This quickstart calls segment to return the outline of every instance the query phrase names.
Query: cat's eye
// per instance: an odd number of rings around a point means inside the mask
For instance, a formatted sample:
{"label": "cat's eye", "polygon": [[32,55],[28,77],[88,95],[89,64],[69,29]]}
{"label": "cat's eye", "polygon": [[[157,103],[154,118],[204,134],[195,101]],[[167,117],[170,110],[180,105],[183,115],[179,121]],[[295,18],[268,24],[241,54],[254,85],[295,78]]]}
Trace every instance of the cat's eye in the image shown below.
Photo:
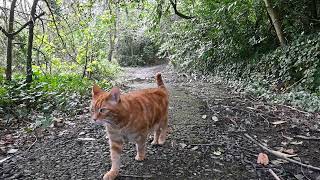
{"label": "cat's eye", "polygon": [[105,108],[100,108],[99,111],[99,113],[107,113],[109,111]]}

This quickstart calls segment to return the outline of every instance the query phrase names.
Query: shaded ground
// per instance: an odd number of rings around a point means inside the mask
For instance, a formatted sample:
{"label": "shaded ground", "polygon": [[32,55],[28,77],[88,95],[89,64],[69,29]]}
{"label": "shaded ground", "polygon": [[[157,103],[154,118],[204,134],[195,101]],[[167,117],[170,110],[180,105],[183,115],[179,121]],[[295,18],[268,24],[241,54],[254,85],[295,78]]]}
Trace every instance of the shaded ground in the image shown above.
{"label": "shaded ground", "polygon": [[[133,144],[126,144],[122,157],[121,176],[117,179],[273,179],[267,169],[271,168],[281,179],[320,179],[320,173],[294,164],[285,162],[268,153],[271,163],[266,167],[256,164],[257,156],[262,150],[243,136],[245,132],[275,150],[290,151],[299,155],[294,159],[316,166],[320,166],[320,140],[307,140],[299,139],[297,135],[320,137],[320,115],[307,113],[289,107],[269,104],[244,95],[232,94],[230,89],[220,83],[207,81],[202,78],[194,76],[180,75],[169,70],[163,65],[145,68],[127,68],[124,73],[119,79],[119,85],[125,91],[149,87],[155,87],[153,76],[157,71],[163,71],[163,76],[170,92],[170,133],[165,146],[155,147],[151,146],[149,141],[147,148],[147,159],[141,163],[134,160],[135,149]],[[63,127],[55,127],[37,131],[24,138],[19,138],[17,134],[13,134],[14,143],[11,148],[15,148],[19,151],[12,154],[13,157],[0,164],[0,179],[100,179],[110,167],[109,150],[104,129],[89,123],[89,114],[85,113],[65,122]],[[0,156],[0,160],[11,155],[5,150]],[[1,139],[5,142],[7,136],[3,135]]]}

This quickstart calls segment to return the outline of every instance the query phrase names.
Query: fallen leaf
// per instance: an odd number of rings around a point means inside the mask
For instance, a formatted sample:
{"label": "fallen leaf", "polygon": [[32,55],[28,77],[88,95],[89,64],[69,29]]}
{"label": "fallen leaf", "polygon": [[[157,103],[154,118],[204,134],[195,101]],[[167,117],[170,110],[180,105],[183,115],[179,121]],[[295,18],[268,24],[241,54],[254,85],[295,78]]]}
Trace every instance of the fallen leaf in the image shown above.
{"label": "fallen leaf", "polygon": [[293,155],[294,154],[294,150],[292,149],[285,149],[283,150],[282,151],[282,152]]}
{"label": "fallen leaf", "polygon": [[300,174],[297,174],[293,176],[298,180],[303,180],[304,178],[304,176]]}
{"label": "fallen leaf", "polygon": [[206,119],[207,117],[207,115],[202,115],[202,119]]}
{"label": "fallen leaf", "polygon": [[263,153],[259,153],[257,160],[257,163],[265,166],[269,164],[269,159],[267,155],[268,154]]}
{"label": "fallen leaf", "polygon": [[190,149],[193,151],[194,151],[198,149],[198,146],[196,146]]}
{"label": "fallen leaf", "polygon": [[53,121],[54,128],[55,127],[60,127],[64,126],[64,122],[62,118],[55,118]]}
{"label": "fallen leaf", "polygon": [[213,117],[211,119],[215,122],[219,121],[217,120],[219,119],[215,116],[211,116]]}
{"label": "fallen leaf", "polygon": [[287,163],[289,162],[283,159],[277,159],[275,160],[271,160],[271,163],[275,165],[279,165],[282,164]]}
{"label": "fallen leaf", "polygon": [[13,154],[17,152],[19,150],[17,149],[11,149],[6,152],[9,154]]}
{"label": "fallen leaf", "polygon": [[217,156],[219,156],[223,153],[221,151],[217,150],[218,151],[214,151],[213,154]]}
{"label": "fallen leaf", "polygon": [[285,146],[288,145],[288,142],[281,142],[281,145]]}
{"label": "fallen leaf", "polygon": [[95,141],[97,139],[93,138],[78,138],[78,140],[87,141]]}
{"label": "fallen leaf", "polygon": [[180,146],[184,149],[187,145],[184,143],[179,143]]}
{"label": "fallen leaf", "polygon": [[281,120],[279,121],[271,122],[271,124],[276,125],[282,124],[288,122],[286,121]]}
{"label": "fallen leaf", "polygon": [[295,145],[299,145],[303,144],[303,141],[293,141],[291,142],[290,143],[290,144]]}

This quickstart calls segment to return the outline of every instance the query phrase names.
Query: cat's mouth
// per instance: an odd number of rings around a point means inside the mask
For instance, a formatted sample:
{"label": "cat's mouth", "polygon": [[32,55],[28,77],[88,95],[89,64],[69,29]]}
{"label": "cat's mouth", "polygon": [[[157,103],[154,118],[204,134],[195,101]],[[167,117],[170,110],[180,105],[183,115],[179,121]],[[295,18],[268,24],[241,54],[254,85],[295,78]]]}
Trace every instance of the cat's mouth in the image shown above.
{"label": "cat's mouth", "polygon": [[113,121],[109,120],[96,120],[92,122],[96,123],[94,124],[105,126],[110,125],[114,127],[117,127],[117,123],[116,125]]}

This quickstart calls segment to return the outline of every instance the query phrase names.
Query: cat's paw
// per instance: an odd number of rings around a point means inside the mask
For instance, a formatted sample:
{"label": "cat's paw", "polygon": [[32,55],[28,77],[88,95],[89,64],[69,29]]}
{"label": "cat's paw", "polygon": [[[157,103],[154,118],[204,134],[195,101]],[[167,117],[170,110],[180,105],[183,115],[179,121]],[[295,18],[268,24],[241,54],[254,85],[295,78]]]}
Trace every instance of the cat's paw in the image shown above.
{"label": "cat's paw", "polygon": [[165,143],[165,139],[159,139],[158,144],[159,145],[163,145]]}
{"label": "cat's paw", "polygon": [[159,143],[157,141],[153,140],[151,143],[151,145],[157,145]]}
{"label": "cat's paw", "polygon": [[118,175],[118,171],[110,171],[108,172],[103,176],[103,180],[114,180]]}
{"label": "cat's paw", "polygon": [[141,156],[137,155],[135,156],[135,160],[139,161],[143,161],[145,158],[145,156],[143,156],[139,155]]}

